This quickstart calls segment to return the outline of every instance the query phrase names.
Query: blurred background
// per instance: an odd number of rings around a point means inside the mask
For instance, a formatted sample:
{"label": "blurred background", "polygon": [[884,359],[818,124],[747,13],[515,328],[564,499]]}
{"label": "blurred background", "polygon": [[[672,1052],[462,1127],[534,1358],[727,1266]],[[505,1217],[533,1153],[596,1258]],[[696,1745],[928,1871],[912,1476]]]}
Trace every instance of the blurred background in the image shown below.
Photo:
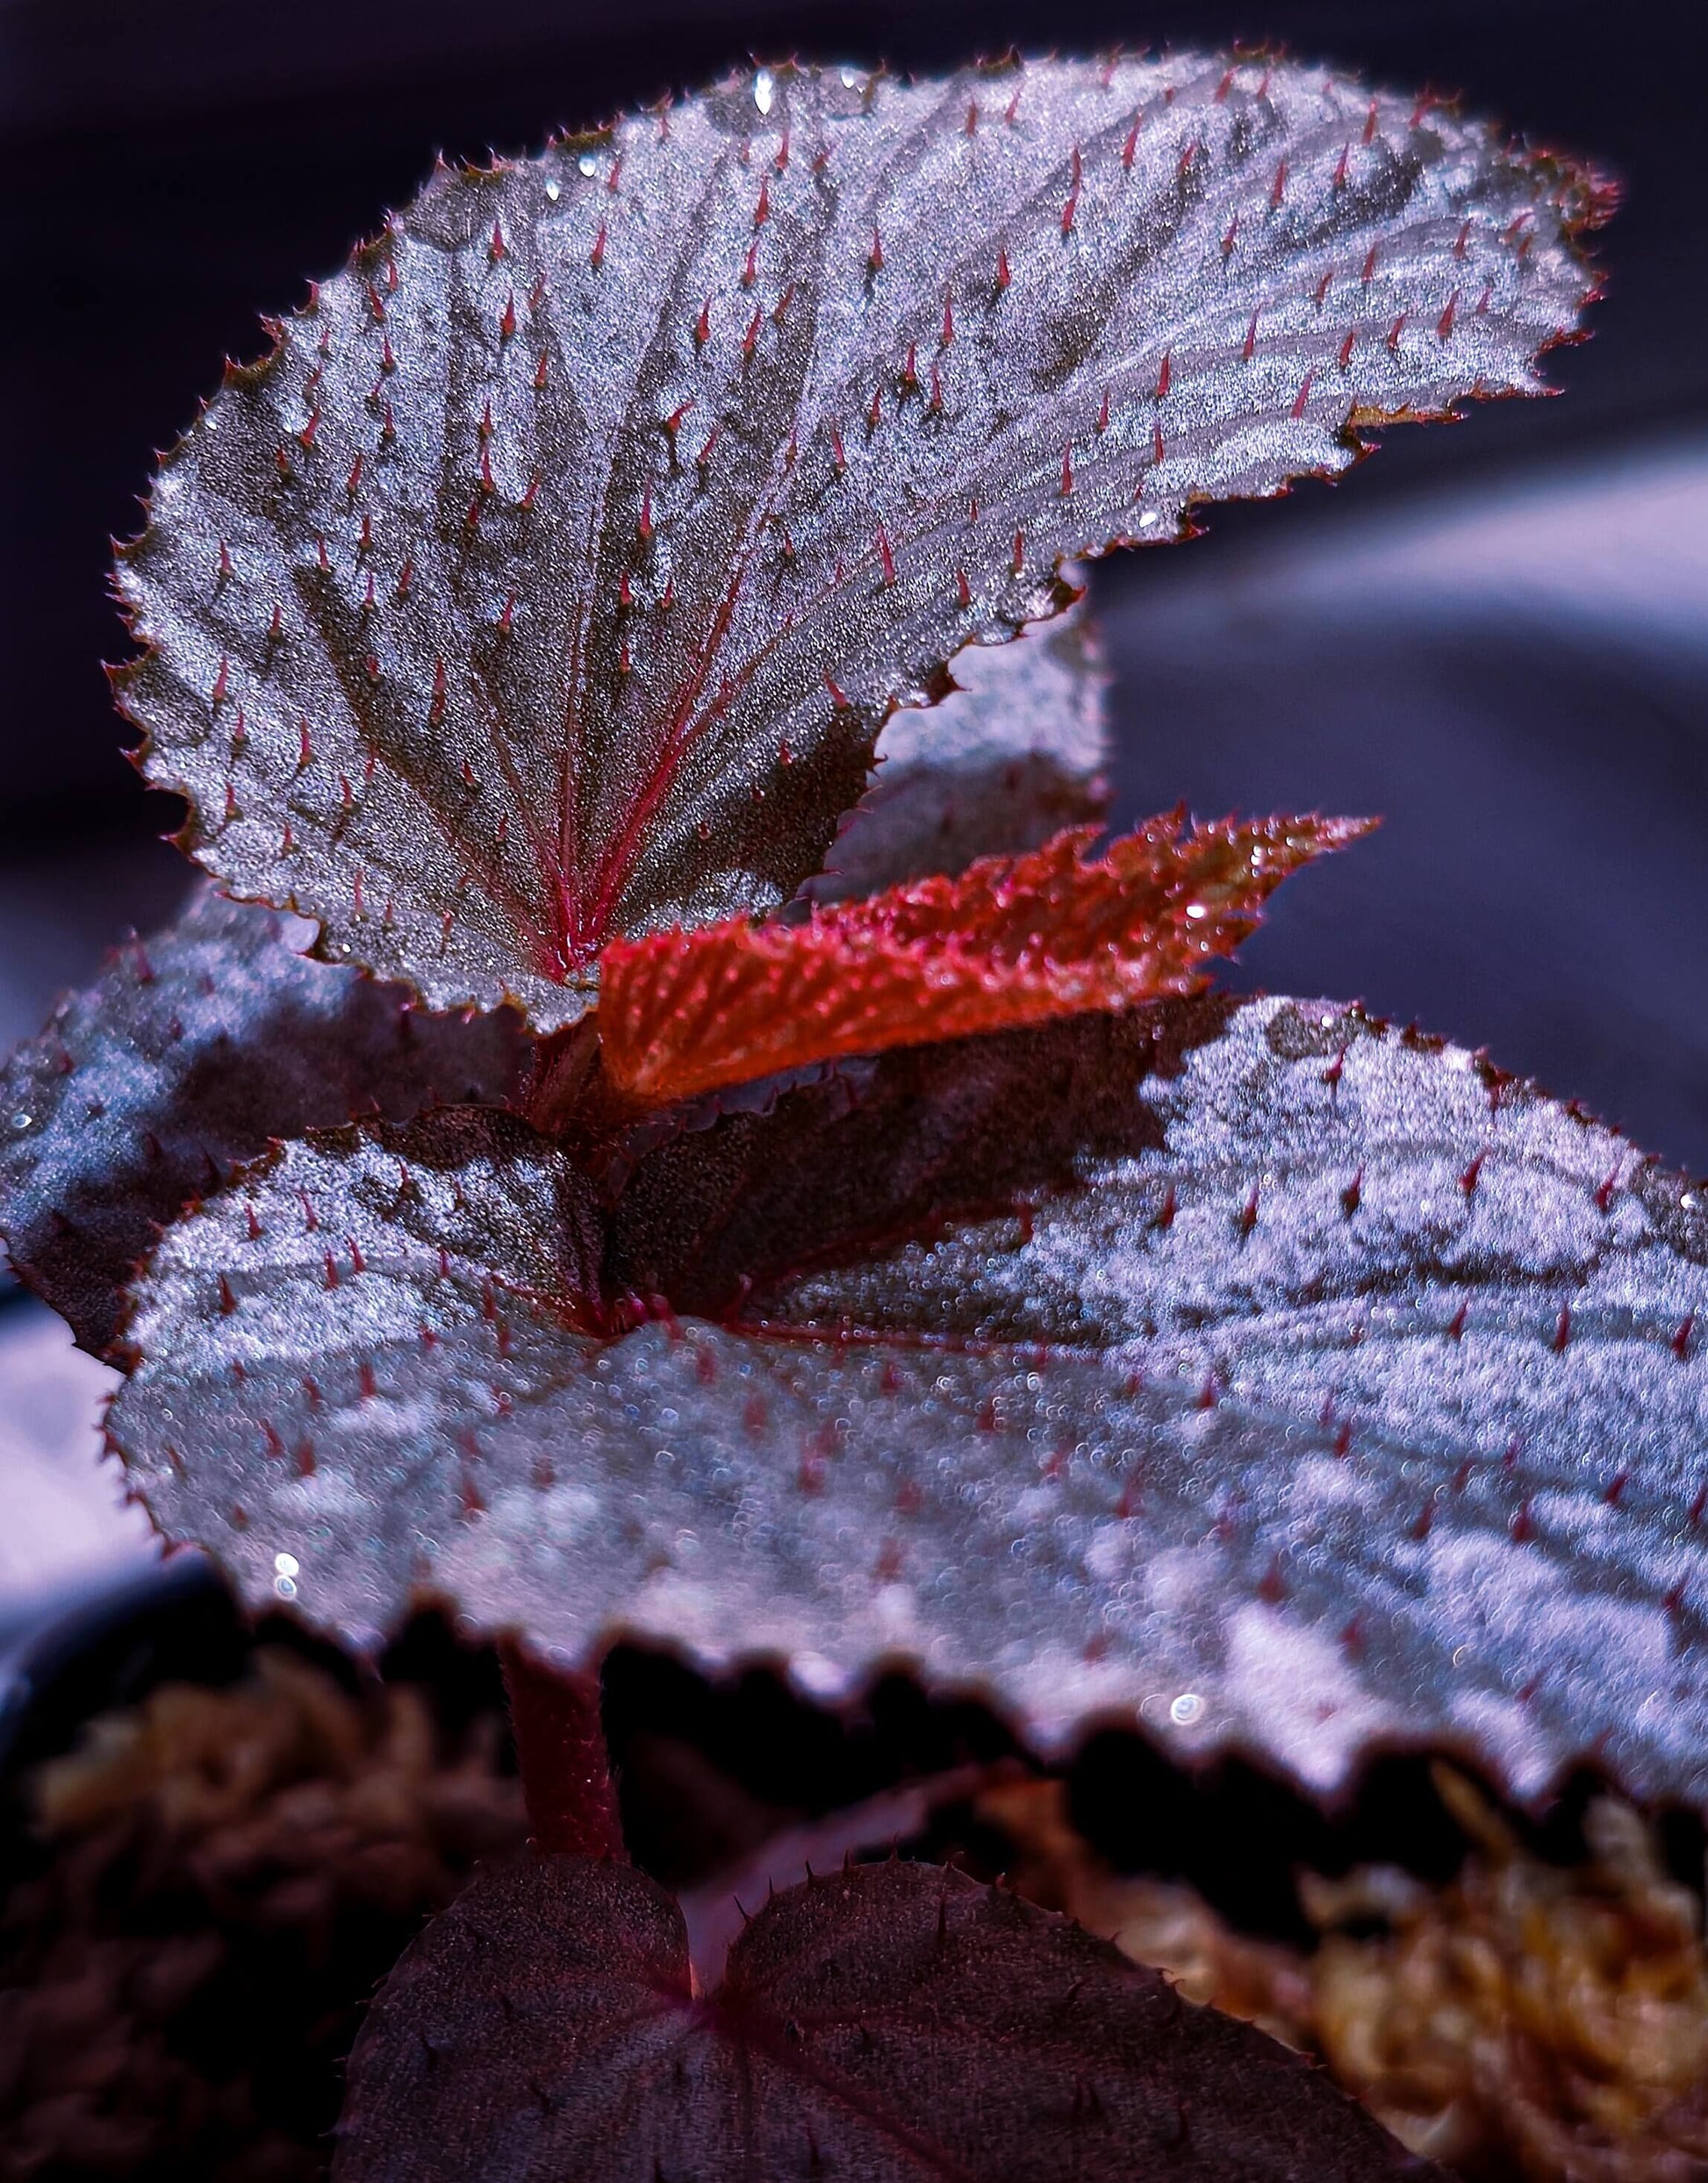
{"label": "blurred background", "polygon": [[[758,55],[805,54],[925,71],[981,51],[1271,39],[1400,84],[1458,91],[1539,141],[1588,155],[1621,178],[1625,204],[1600,246],[1608,284],[1590,342],[1551,360],[1564,399],[1485,407],[1453,429],[1403,430],[1335,488],[1311,484],[1278,503],[1216,510],[1196,543],[1105,564],[1094,578],[1116,679],[1119,817],[1186,801],[1200,812],[1314,807],[1384,815],[1379,836],[1286,891],[1240,975],[1271,988],[1352,997],[1464,1042],[1583,1102],[1676,1165],[1708,1169],[1708,199],[1700,177],[1708,16],[1633,0],[1618,11],[1570,0],[944,0],[850,6],[843,0],[0,0],[0,143],[4,147],[0,492],[0,1049],[36,1028],[58,988],[87,977],[114,937],[169,915],[188,870],[159,840],[176,815],[125,764],[99,663],[125,650],[105,589],[109,536],[132,532],[154,450],[176,435],[226,355],[256,352],[258,312],[286,308],[419,183],[434,151],[526,150],[555,125],[585,123]],[[0,1315],[0,1605],[61,1569],[54,1540],[135,1553],[104,1476],[72,1512],[59,1451],[85,1452],[98,1367],[75,1365],[56,1324],[17,1303]]]}

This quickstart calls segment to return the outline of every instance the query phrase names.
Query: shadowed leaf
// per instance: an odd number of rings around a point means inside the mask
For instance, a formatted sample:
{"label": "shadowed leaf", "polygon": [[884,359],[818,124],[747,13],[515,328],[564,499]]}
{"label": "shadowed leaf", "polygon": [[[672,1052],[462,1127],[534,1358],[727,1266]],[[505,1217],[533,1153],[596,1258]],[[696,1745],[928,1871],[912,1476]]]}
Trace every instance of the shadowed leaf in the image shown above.
{"label": "shadowed leaf", "polygon": [[34,1290],[68,1318],[83,1346],[104,1355],[118,1332],[121,1293],[160,1231],[193,1197],[223,1187],[234,1166],[260,1155],[272,1139],[376,1111],[402,1121],[437,1100],[503,1102],[518,1080],[524,1041],[513,1012],[466,1021],[421,1012],[405,990],[302,959],[310,930],[287,916],[228,901],[204,887],[170,928],[119,951],[94,987],[61,1001],[43,1035],[17,1050],[0,1075],[0,1224],[12,1262]]}
{"label": "shadowed leaf", "polygon": [[1467,396],[1534,390],[1536,354],[1575,327],[1588,283],[1572,237],[1605,208],[1591,181],[1427,101],[1398,100],[1295,63],[1182,58],[1009,64],[918,85],[846,71],[768,71],[491,171],[447,171],[285,325],[266,360],[236,371],[163,467],[119,580],[145,654],[120,679],[150,779],[190,798],[187,845],[237,893],[296,905],[321,922],[327,951],[413,980],[435,1007],[514,998],[548,1031],[584,1010],[607,940],[774,908],[822,864],[890,709],[943,694],[951,656],[1066,604],[1062,563],[1123,541],[1172,538],[1197,499],[1277,492],[1290,477],[1345,467],[1364,423],[1445,412]]}
{"label": "shadowed leaf", "polygon": [[1080,604],[1047,623],[1030,625],[1011,643],[966,648],[953,663],[957,688],[933,708],[897,710],[878,736],[873,781],[832,845],[823,870],[801,890],[816,903],[869,895],[909,880],[962,871],[979,855],[1016,855],[1038,847],[1065,827],[1103,821],[1108,800],[1103,773],[1110,755],[1105,699],[1108,677],[1095,622]]}
{"label": "shadowed leaf", "polygon": [[656,1106],[822,1061],[1187,995],[1202,987],[1211,961],[1230,955],[1256,928],[1267,897],[1292,871],[1361,835],[1363,822],[1300,819],[1189,826],[1181,815],[1152,820],[1088,860],[1093,829],[1069,831],[1021,858],[983,858],[958,878],[914,881],[879,896],[815,912],[806,924],[754,924],[745,920],[611,945],[605,958],[599,1025],[605,1075],[620,1094],[639,1105]]}
{"label": "shadowed leaf", "polygon": [[[1707,1796],[1708,1410],[1697,1315],[1708,1282],[1708,1212],[1621,1140],[1462,1054],[1321,1003],[1199,1002],[887,1056],[680,1139],[642,1164],[598,1239],[590,1195],[566,1157],[508,1119],[468,1110],[398,1132],[375,1124],[290,1147],[163,1239],[131,1330],[144,1361],[111,1414],[134,1482],[168,1535],[205,1541],[261,1603],[280,1551],[297,1557],[304,1611],[370,1644],[398,1623],[415,1587],[450,1592],[470,1619],[588,1660],[619,1630],[678,1644],[707,1665],[775,1651],[813,1691],[848,1691],[886,1655],[909,1655],[934,1681],[986,1687],[1044,1745],[1066,1746],[1099,1709],[1136,1707],[1188,1751],[1256,1749],[1326,1791],[1379,1742],[1460,1746],[1526,1796],[1589,1753],[1642,1795]],[[545,1211],[572,1208],[573,1260]]]}
{"label": "shadowed leaf", "polygon": [[1438,2177],[1301,2057],[1245,2023],[1181,2000],[1162,1977],[1066,1921],[949,1871],[901,1863],[853,1870],[779,1894],[734,1942],[722,1984],[707,1996],[693,1993],[682,1915],[657,1884],[623,1867],[539,1857],[483,1874],[413,1945],[376,2000],[352,2060],[334,2183],[553,2183],[569,2175],[615,2183],[735,2183],[735,2178],[857,2175],[872,2183],[903,2183],[922,2174],[979,2183],[1181,2177],[1270,2183],[1371,2183],[1386,2177]]}
{"label": "shadowed leaf", "polygon": [[677,1311],[727,1320],[757,1285],[767,1290],[813,1267],[845,1264],[903,1239],[950,1232],[983,1214],[1008,1213],[1075,1188],[1087,1159],[1130,1157],[1163,1142],[1159,1122],[1136,1087],[1178,1074],[1187,1050],[1218,1035],[1238,1002],[1214,991],[1185,1002],[1071,1018],[1040,1030],[1001,1032],[845,1061],[797,1086],[781,1079],[771,1096],[742,1110],[687,1110],[695,1124],[641,1154],[608,1215],[605,1289],[614,1298],[670,1297]]}

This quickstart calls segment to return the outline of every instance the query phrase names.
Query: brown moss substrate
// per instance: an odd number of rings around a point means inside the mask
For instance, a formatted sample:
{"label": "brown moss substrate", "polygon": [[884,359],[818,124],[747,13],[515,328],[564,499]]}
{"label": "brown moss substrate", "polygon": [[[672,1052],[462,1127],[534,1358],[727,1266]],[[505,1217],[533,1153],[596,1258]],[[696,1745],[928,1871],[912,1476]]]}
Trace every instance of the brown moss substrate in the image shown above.
{"label": "brown moss substrate", "polygon": [[249,1682],[229,1691],[169,1684],[135,1712],[97,1720],[78,1753],[46,1766],[36,1781],[37,1818],[52,1852],[39,1870],[11,1890],[0,1919],[0,2176],[7,2183],[310,2183],[323,2174],[340,2094],[340,2070],[364,2000],[427,1916],[449,1900],[477,1859],[519,1847],[525,1833],[517,1784],[497,1770],[499,1723],[490,1716],[448,1747],[420,1691],[405,1684],[359,1701],[291,1654],[262,1650]]}
{"label": "brown moss substrate", "polygon": [[1062,1784],[1036,1780],[995,1789],[980,1799],[980,1815],[1015,1844],[1015,1883],[1170,1974],[1187,1995],[1252,2020],[1292,2045],[1314,2053],[1407,2144],[1483,2183],[1698,2183],[1708,2175],[1708,1971],[1699,1897],[1666,1874],[1648,1827],[1628,1806],[1603,1798],[1587,1813],[1588,1859],[1565,1869],[1532,1855],[1468,1783],[1442,1767],[1436,1785],[1473,1845],[1456,1878],[1432,1888],[1397,1868],[1369,1865],[1335,1880],[1301,1873],[1300,1897],[1320,1940],[1310,1950],[1240,1935],[1190,1886],[1109,1871],[1067,1822]]}
{"label": "brown moss substrate", "polygon": [[[525,1829],[516,1784],[499,1769],[500,1725],[491,1714],[448,1738],[420,1691],[405,1684],[356,1698],[291,1652],[262,1650],[238,1688],[163,1687],[137,1710],[97,1720],[78,1751],[42,1769],[34,1786],[39,1856],[0,1909],[0,2183],[316,2183],[324,2174],[342,2062],[365,2000],[425,1917],[448,1901],[477,1859],[518,1849]],[[1242,1935],[1188,1885],[1114,1873],[1069,1825],[1062,1784],[1023,1779],[985,1792],[974,1814],[981,1839],[1010,1844],[1016,1885],[1167,1971],[1193,1999],[1213,2000],[1322,2058],[1408,2143],[1484,2183],[1708,2183],[1708,1970],[1698,1897],[1667,1875],[1645,1822],[1611,1799],[1591,1807],[1589,1858],[1568,1869],[1538,1858],[1464,1783],[1444,1772],[1438,1785],[1473,1847],[1454,1879],[1433,1887],[1393,1868],[1367,1867],[1335,1881],[1302,1874],[1300,1895],[1319,1936],[1313,1949]]]}

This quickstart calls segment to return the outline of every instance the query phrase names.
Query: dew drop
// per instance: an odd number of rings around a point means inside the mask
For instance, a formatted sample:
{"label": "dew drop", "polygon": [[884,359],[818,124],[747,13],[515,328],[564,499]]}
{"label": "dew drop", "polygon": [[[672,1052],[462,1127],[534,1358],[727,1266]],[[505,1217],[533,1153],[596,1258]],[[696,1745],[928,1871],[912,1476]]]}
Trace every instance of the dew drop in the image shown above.
{"label": "dew drop", "polygon": [[579,156],[578,162],[580,172],[586,176],[592,176],[597,170],[597,161],[592,154],[585,153]]}
{"label": "dew drop", "polygon": [[1188,1726],[1200,1720],[1205,1709],[1205,1702],[1198,1693],[1188,1691],[1181,1694],[1173,1698],[1169,1707],[1170,1719],[1178,1726]]}
{"label": "dew drop", "polygon": [[549,200],[556,202],[561,195],[561,185],[554,179],[547,182],[545,185],[545,193]]}
{"label": "dew drop", "polygon": [[35,1117],[28,1110],[20,1109],[13,1112],[10,1117],[10,1124],[13,1129],[20,1131],[31,1128]]}
{"label": "dew drop", "polygon": [[753,89],[754,104],[761,114],[769,114],[773,102],[775,82],[772,73],[767,69],[761,69],[756,74]]}

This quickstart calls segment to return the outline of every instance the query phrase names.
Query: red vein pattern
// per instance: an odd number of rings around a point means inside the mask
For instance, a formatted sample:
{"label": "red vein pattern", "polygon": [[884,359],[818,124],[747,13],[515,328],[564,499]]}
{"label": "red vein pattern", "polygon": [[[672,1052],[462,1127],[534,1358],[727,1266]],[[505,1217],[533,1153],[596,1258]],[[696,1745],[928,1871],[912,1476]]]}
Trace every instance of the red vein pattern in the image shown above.
{"label": "red vein pattern", "polygon": [[628,1100],[652,1107],[812,1063],[1183,995],[1201,988],[1209,960],[1229,955],[1255,929],[1264,901],[1290,872],[1367,831],[1367,822],[1310,818],[1191,826],[1179,814],[1152,820],[1090,862],[1083,855],[1096,829],[1070,829],[1028,856],[980,859],[958,878],[922,880],[815,914],[803,925],[757,924],[745,919],[614,944],[605,954],[599,1023],[606,1080]]}

